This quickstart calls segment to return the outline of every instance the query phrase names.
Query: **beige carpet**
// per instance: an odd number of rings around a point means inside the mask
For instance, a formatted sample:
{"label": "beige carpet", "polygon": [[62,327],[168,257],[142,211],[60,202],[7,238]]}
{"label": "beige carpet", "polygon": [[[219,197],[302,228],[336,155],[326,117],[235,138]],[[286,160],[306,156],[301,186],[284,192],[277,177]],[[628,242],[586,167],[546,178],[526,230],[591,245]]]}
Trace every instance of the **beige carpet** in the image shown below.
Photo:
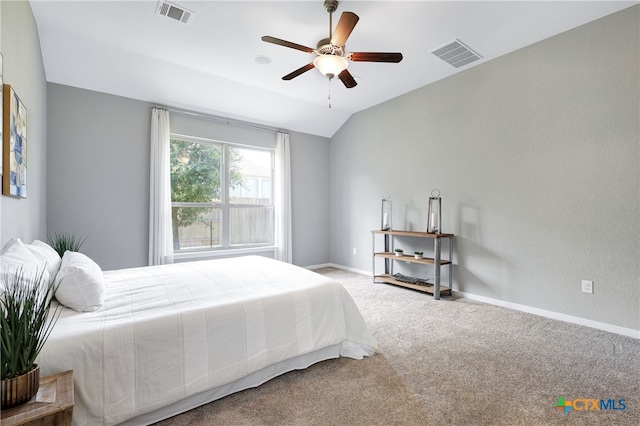
{"label": "beige carpet", "polygon": [[[362,361],[343,359],[321,362],[305,370],[288,373],[257,388],[244,391],[159,423],[163,426],[198,425],[378,425],[640,425],[640,342],[634,339],[467,300],[446,297],[439,301],[421,293],[385,284],[373,284],[370,277],[330,268],[317,271],[338,280],[349,290],[379,342],[380,354]],[[622,408],[618,400],[624,399],[625,410],[571,410],[566,414],[555,408],[559,396],[571,401],[581,399],[616,401],[615,408]]]}
{"label": "beige carpet", "polygon": [[[343,358],[321,362],[305,370],[291,372],[272,380],[257,388],[237,393],[158,424],[175,426],[194,425],[369,425],[379,424],[390,425],[425,424],[426,418],[422,406],[382,356],[375,356],[359,362]],[[353,363],[360,363],[355,369]]]}

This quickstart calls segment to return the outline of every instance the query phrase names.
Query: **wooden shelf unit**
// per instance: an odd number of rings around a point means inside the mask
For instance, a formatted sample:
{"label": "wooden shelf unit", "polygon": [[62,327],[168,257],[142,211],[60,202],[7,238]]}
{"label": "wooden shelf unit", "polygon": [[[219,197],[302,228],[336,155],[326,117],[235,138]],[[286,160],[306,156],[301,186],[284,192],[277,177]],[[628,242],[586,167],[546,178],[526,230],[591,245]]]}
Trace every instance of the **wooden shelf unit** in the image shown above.
{"label": "wooden shelf unit", "polygon": [[[452,277],[453,234],[436,234],[424,232],[407,231],[399,230],[372,230],[373,262],[373,269],[374,283],[382,282],[405,287],[424,292],[433,295],[436,300],[440,299],[440,295],[447,292],[451,295]],[[433,283],[421,284],[415,284],[398,280],[393,276],[393,261],[398,261],[428,265],[432,265],[434,269]],[[426,257],[420,258],[416,258],[412,255],[396,256],[393,249],[394,237],[411,237],[432,239],[434,243],[433,258]],[[440,281],[441,266],[449,266],[449,287],[441,286]],[[448,239],[449,245],[449,254],[448,259],[442,259],[441,254],[441,239]],[[376,258],[381,258],[385,259],[385,269],[384,274],[376,274]],[[376,235],[384,235],[384,251],[380,252],[376,252]]]}

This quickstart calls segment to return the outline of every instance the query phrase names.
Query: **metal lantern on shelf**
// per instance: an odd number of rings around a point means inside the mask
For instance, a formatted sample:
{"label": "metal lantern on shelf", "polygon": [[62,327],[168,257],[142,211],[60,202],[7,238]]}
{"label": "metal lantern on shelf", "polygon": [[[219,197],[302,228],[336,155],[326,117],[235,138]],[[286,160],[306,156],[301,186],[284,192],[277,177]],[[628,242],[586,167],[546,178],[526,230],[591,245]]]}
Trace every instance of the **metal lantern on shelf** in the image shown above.
{"label": "metal lantern on shelf", "polygon": [[441,234],[441,204],[440,192],[437,188],[431,191],[431,197],[429,197],[428,212],[428,222],[427,233]]}
{"label": "metal lantern on shelf", "polygon": [[392,218],[392,208],[391,199],[390,195],[385,194],[382,199],[381,212],[381,230],[385,231],[387,230],[391,230],[392,228],[391,222]]}

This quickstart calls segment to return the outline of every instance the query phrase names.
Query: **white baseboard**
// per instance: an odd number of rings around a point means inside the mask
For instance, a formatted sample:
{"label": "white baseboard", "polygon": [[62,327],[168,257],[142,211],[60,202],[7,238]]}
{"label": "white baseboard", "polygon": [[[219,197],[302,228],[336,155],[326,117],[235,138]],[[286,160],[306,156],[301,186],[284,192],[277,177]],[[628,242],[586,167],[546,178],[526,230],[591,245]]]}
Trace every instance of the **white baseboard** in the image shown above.
{"label": "white baseboard", "polygon": [[640,339],[640,330],[637,330],[591,320],[569,315],[528,306],[477,295],[469,293],[457,291],[452,292],[466,298],[519,311],[525,312],[552,319],[589,327],[605,331],[638,339]]}
{"label": "white baseboard", "polygon": [[354,268],[336,264],[329,264],[330,267],[333,267],[339,269],[345,270],[351,272],[360,274],[365,275],[371,277],[372,275],[371,271],[369,270],[362,270]]}
{"label": "white baseboard", "polygon": [[372,276],[371,271],[369,271],[361,270],[341,265],[331,263],[328,263],[324,264],[306,266],[303,267],[310,270],[314,270],[324,268],[331,267],[348,271],[369,276]]}
{"label": "white baseboard", "polygon": [[333,267],[333,265],[329,263],[327,263],[325,264],[311,265],[307,266],[303,266],[303,268],[311,270],[321,269],[322,268]]}
{"label": "white baseboard", "polygon": [[[552,319],[589,327],[637,339],[640,339],[640,330],[622,327],[569,315],[546,310],[491,298],[454,290],[452,293],[472,300],[503,307],[536,315]],[[365,271],[341,265],[330,263],[319,267],[333,267],[344,270],[369,276],[372,276],[371,271]],[[310,267],[309,269],[319,269]]]}

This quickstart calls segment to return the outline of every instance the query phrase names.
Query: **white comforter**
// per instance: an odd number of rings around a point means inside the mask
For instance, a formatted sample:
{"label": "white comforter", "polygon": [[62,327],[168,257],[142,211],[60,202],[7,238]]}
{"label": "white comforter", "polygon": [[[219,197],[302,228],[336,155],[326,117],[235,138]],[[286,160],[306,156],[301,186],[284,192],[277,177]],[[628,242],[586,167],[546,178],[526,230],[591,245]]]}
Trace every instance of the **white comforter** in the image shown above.
{"label": "white comforter", "polygon": [[77,425],[116,424],[212,388],[232,382],[267,366],[332,345],[342,344],[341,355],[359,359],[376,348],[376,343],[351,297],[340,283],[307,270],[259,256],[237,258],[128,269],[104,272],[107,288],[105,305],[97,312],[79,313],[65,308],[38,360],[44,375],[74,369],[75,403],[72,423]]}

